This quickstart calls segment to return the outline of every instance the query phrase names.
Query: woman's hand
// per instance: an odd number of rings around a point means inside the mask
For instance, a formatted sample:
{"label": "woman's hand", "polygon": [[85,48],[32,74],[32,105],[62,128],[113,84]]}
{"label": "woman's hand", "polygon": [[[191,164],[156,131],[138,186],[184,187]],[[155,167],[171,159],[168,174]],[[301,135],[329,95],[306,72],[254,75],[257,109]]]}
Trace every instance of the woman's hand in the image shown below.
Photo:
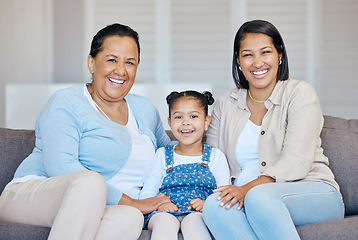
{"label": "woman's hand", "polygon": [[173,203],[171,202],[167,202],[169,203],[165,203],[161,204],[158,208],[158,211],[165,211],[176,212],[180,212],[180,211],[177,206]]}
{"label": "woman's hand", "polygon": [[200,211],[200,213],[203,209],[204,201],[199,198],[195,198],[197,199],[194,199],[190,201],[190,206],[189,204],[188,210],[193,210]]}
{"label": "woman's hand", "polygon": [[268,176],[261,176],[256,179],[242,186],[229,185],[223,186],[220,187],[212,191],[215,192],[221,192],[218,197],[219,202],[221,199],[220,206],[225,206],[227,203],[226,208],[229,209],[238,202],[239,202],[239,204],[237,208],[237,210],[241,210],[241,209],[244,205],[244,200],[247,193],[250,189],[261,184],[268,183],[272,183],[276,181],[272,178]]}
{"label": "woman's hand", "polygon": [[118,204],[119,205],[127,205],[135,207],[140,210],[143,214],[147,214],[153,211],[157,210],[160,205],[170,202],[170,198],[165,195],[162,193],[154,197],[148,198],[142,200],[138,200],[130,198],[127,194],[123,194],[121,199]]}
{"label": "woman's hand", "polygon": [[222,200],[219,205],[223,207],[226,203],[226,209],[229,209],[238,202],[239,202],[239,207],[238,205],[237,210],[239,210],[243,207],[244,203],[244,199],[247,192],[243,187],[241,187],[233,185],[225,185],[227,186],[222,186],[212,191],[215,192],[221,192],[217,198],[219,201]]}

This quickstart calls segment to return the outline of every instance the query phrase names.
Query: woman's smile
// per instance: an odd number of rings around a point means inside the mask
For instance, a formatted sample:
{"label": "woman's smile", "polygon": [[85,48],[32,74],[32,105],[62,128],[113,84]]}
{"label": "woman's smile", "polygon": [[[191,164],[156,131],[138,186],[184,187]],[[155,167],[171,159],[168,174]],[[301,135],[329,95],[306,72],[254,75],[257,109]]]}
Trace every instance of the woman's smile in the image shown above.
{"label": "woman's smile", "polygon": [[120,84],[120,85],[124,84],[125,80],[112,78],[108,78],[108,80],[112,83],[116,85]]}
{"label": "woman's smile", "polygon": [[250,85],[250,89],[256,88],[265,89],[271,92],[275,85],[277,80],[277,72],[281,55],[278,53],[273,44],[271,38],[264,34],[248,33],[245,37],[241,42],[241,46],[240,48],[238,62],[242,70],[242,71]]}
{"label": "woman's smile", "polygon": [[251,73],[257,77],[264,77],[264,73],[265,74],[270,70],[262,70],[260,71],[251,71],[253,72]]}
{"label": "woman's smile", "polygon": [[131,88],[134,83],[139,60],[137,46],[135,41],[133,38],[127,37],[112,36],[105,39],[103,44],[102,51],[94,58],[90,56],[88,60],[89,69],[93,79],[92,84],[97,95],[103,100],[112,102],[113,101],[123,100]]}

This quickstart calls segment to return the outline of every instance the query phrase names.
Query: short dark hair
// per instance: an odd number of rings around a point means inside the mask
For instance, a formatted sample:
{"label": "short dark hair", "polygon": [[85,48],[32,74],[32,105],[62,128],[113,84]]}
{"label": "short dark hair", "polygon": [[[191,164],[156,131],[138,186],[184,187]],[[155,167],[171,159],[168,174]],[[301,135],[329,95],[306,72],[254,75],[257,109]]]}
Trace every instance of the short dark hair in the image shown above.
{"label": "short dark hair", "polygon": [[209,91],[205,91],[202,93],[193,90],[189,90],[187,91],[177,92],[175,91],[170,93],[166,98],[167,103],[169,108],[169,119],[171,116],[171,110],[175,102],[177,102],[180,98],[185,97],[189,97],[193,98],[199,102],[199,103],[203,108],[207,117],[208,113],[208,105],[213,105],[214,101],[213,95]]}
{"label": "short dark hair", "polygon": [[106,38],[113,36],[118,36],[123,37],[125,36],[130,37],[134,39],[137,45],[138,55],[138,64],[140,60],[140,46],[138,33],[128,26],[117,23],[113,23],[115,24],[108,25],[97,32],[97,33],[93,38],[91,43],[91,47],[89,55],[93,57],[94,58],[101,50],[102,52],[103,43]]}
{"label": "short dark hair", "polygon": [[270,37],[275,48],[279,54],[282,54],[281,63],[278,68],[277,76],[277,80],[283,81],[289,79],[289,74],[288,59],[286,51],[284,42],[279,32],[275,26],[269,22],[264,20],[252,20],[244,23],[239,29],[236,34],[234,41],[234,43],[232,69],[233,78],[235,83],[238,88],[243,88],[248,89],[249,85],[243,73],[239,69],[239,65],[237,61],[238,55],[240,48],[241,41],[245,38],[246,34],[251,33],[259,33],[264,34]]}

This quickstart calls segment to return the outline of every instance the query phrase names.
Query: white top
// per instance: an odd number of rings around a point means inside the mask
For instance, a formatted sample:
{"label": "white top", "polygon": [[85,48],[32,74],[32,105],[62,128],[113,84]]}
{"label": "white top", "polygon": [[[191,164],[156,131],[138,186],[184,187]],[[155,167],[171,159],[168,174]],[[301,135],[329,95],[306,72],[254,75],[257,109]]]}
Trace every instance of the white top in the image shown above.
{"label": "white top", "polygon": [[[159,193],[159,189],[166,174],[165,148],[163,147],[157,150],[155,163],[150,174],[148,178],[145,182],[142,190],[140,194],[139,199],[143,199],[155,196]],[[230,174],[226,158],[224,154],[218,149],[212,148],[210,159],[208,166],[210,170],[215,178],[217,185],[217,187],[230,184]],[[178,154],[174,152],[174,166],[178,166],[178,165],[202,162],[202,156],[184,156]]]}
{"label": "white top", "polygon": [[259,166],[258,149],[258,142],[261,130],[261,126],[257,126],[250,120],[248,120],[237,142],[235,153],[236,154],[236,158],[240,166],[241,170],[239,177],[235,179],[233,184],[239,186],[245,185],[247,183],[255,179],[261,175]]}
{"label": "white top", "polygon": [[[128,159],[121,169],[111,178],[107,180],[107,184],[111,185],[121,191],[125,194],[134,199],[138,199],[139,193],[143,185],[146,178],[148,177],[149,173],[147,170],[151,168],[154,162],[155,156],[155,149],[150,139],[147,135],[143,135],[139,133],[138,126],[134,116],[128,104],[127,103],[128,113],[128,121],[126,126],[127,130],[131,137],[132,145],[131,151],[130,155]],[[98,111],[99,111],[95,103],[89,93],[86,86],[85,88],[85,93],[91,105]]]}
{"label": "white top", "polygon": [[121,169],[111,178],[106,182],[109,184],[123,192],[125,194],[134,199],[138,199],[141,190],[143,186],[144,182],[147,178],[150,172],[147,170],[152,168],[155,160],[155,149],[153,144],[150,139],[147,135],[143,135],[139,133],[137,124],[134,118],[134,115],[127,104],[128,108],[129,116],[127,125],[127,130],[131,137],[132,143],[132,147],[130,155],[128,159]]}
{"label": "white top", "polygon": [[14,178],[4,187],[6,188],[13,184],[17,183],[21,183],[31,180],[36,180],[34,179],[39,180],[45,179],[47,178],[43,176],[33,175],[26,175],[26,176]]}

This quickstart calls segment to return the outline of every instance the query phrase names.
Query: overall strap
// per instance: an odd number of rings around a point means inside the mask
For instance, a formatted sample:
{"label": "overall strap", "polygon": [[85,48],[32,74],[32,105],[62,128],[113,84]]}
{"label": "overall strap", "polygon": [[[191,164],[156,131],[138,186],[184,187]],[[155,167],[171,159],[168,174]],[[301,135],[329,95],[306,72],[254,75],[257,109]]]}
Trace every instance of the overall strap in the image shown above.
{"label": "overall strap", "polygon": [[209,162],[210,162],[210,157],[212,148],[213,147],[207,144],[204,144],[204,146],[202,158],[202,165],[205,169],[207,167]]}
{"label": "overall strap", "polygon": [[165,158],[167,170],[170,172],[173,170],[174,160],[174,145],[166,145],[165,148]]}

